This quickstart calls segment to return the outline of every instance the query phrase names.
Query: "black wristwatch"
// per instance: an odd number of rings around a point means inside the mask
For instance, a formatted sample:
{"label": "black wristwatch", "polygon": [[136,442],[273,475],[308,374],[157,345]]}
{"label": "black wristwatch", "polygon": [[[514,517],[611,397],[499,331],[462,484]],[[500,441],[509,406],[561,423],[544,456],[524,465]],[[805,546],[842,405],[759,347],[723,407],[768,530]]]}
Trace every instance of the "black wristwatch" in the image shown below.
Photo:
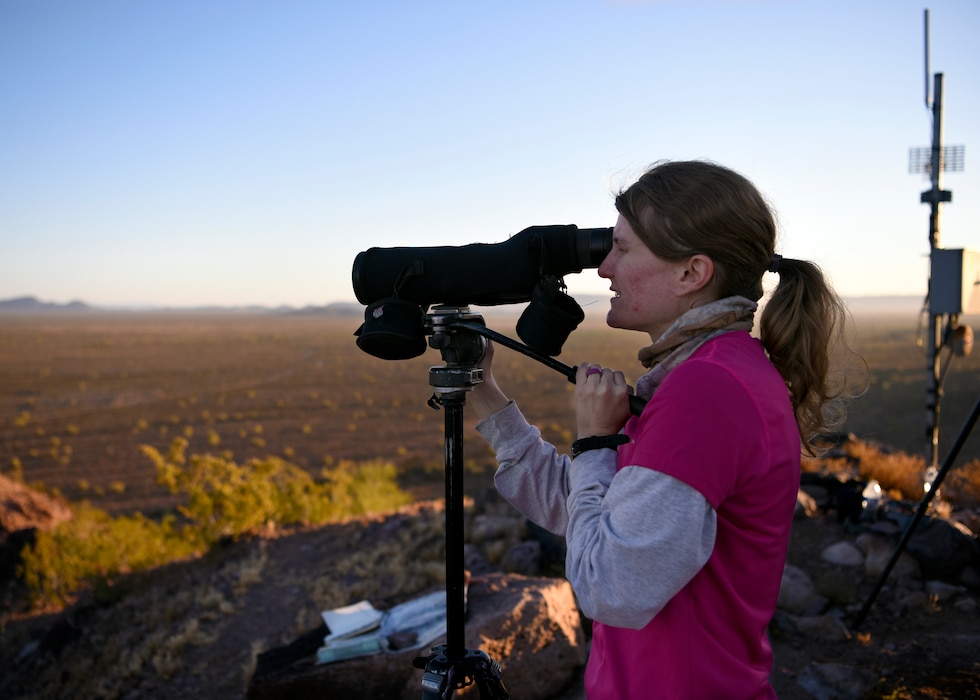
{"label": "black wristwatch", "polygon": [[573,459],[586,451],[604,448],[610,448],[615,449],[620,445],[628,443],[630,439],[624,434],[619,434],[615,435],[609,435],[595,436],[579,439],[573,442],[571,448],[571,454]]}

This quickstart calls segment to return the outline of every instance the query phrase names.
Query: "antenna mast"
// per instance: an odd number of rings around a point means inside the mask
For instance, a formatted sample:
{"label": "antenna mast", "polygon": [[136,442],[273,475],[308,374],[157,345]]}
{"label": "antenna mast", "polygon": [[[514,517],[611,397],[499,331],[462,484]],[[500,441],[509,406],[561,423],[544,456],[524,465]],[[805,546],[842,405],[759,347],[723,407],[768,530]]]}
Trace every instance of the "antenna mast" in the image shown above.
{"label": "antenna mast", "polygon": [[950,314],[950,325],[955,328],[960,308],[947,308],[946,304],[937,302],[939,280],[935,272],[948,264],[949,258],[940,247],[941,204],[952,200],[952,192],[942,188],[943,171],[958,171],[963,169],[963,146],[943,147],[943,73],[936,73],[933,79],[933,89],[930,96],[929,53],[929,9],[924,10],[925,43],[925,105],[932,110],[932,144],[930,148],[910,148],[909,172],[928,174],[933,187],[921,194],[920,201],[930,205],[929,231],[930,261],[930,276],[928,288],[928,308],[929,316],[928,331],[926,397],[927,490],[938,470],[939,416],[942,393],[941,383],[940,352],[943,346],[943,321],[946,314]]}
{"label": "antenna mast", "polygon": [[932,107],[930,88],[930,47],[929,12],[928,8],[924,10],[924,46],[925,80],[924,84],[925,90],[925,105],[928,110]]}

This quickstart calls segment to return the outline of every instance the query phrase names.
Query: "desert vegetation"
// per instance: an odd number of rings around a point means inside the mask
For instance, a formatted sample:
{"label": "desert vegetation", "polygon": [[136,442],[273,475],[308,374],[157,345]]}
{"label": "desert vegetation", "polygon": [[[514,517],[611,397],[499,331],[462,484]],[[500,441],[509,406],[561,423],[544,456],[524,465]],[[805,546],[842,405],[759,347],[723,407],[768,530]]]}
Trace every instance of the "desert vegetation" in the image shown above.
{"label": "desert vegetation", "polygon": [[319,479],[280,458],[255,459],[243,465],[211,454],[186,456],[187,440],[176,438],[165,455],[149,445],[142,449],[157,471],[157,481],[182,499],[175,512],[155,520],[138,513],[113,516],[84,502],[77,506],[74,517],[50,531],[37,532],[33,545],[22,554],[21,574],[33,608],[51,608],[70,602],[82,587],[110,585],[117,576],[204,554],[222,540],[274,533],[278,528],[317,525],[367,513],[389,511],[407,503],[410,496],[397,486],[395,464],[378,460],[354,464],[346,461],[322,470]]}

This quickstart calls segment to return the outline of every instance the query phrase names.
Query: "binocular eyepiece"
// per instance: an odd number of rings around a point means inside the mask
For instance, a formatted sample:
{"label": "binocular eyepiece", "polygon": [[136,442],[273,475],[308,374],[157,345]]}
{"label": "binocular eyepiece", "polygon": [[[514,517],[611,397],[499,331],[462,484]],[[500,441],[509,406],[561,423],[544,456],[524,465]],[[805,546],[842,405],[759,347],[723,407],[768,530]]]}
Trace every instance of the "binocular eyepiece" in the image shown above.
{"label": "binocular eyepiece", "polygon": [[364,323],[357,331],[357,344],[364,351],[383,359],[409,359],[425,352],[425,310],[432,304],[461,307],[471,304],[485,306],[530,302],[518,323],[517,334],[533,349],[552,356],[559,354],[564,341],[584,318],[584,313],[575,301],[564,292],[563,275],[599,266],[612,246],[612,228],[580,229],[574,225],[530,226],[504,242],[493,244],[473,244],[462,246],[373,248],[357,254],[351,272],[356,299],[367,306]]}

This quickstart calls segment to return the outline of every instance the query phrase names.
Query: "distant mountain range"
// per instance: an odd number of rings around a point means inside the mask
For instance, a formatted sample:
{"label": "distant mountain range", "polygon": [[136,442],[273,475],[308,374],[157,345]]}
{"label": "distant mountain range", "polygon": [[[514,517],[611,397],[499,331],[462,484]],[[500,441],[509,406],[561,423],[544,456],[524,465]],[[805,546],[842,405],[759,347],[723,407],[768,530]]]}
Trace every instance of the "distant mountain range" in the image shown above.
{"label": "distant mountain range", "polygon": [[151,307],[143,306],[123,307],[113,307],[93,306],[81,301],[74,301],[63,304],[44,302],[31,295],[7,300],[0,300],[0,315],[70,314],[143,313],[217,313],[287,315],[316,315],[345,317],[362,316],[364,307],[356,303],[339,302],[327,304],[323,306],[308,306],[300,308],[285,306],[274,307],[252,306],[231,307],[213,306],[189,307]]}
{"label": "distant mountain range", "polygon": [[[32,296],[27,296],[0,301],[0,315],[72,314],[139,313],[215,313],[289,315],[314,315],[330,317],[361,317],[365,307],[355,302],[337,302],[319,306],[292,307],[234,306],[168,307],[111,307],[93,306],[81,301],[73,301],[63,304],[44,302]],[[922,307],[922,298],[915,296],[883,296],[879,297],[853,297],[844,299],[852,312],[901,313],[914,313]],[[605,299],[597,296],[576,297],[577,302],[585,308]],[[502,311],[511,307],[494,307]]]}
{"label": "distant mountain range", "polygon": [[76,313],[91,311],[95,309],[81,301],[73,301],[66,304],[59,304],[43,302],[32,296],[4,300],[0,300],[0,313],[39,313],[56,311]]}

